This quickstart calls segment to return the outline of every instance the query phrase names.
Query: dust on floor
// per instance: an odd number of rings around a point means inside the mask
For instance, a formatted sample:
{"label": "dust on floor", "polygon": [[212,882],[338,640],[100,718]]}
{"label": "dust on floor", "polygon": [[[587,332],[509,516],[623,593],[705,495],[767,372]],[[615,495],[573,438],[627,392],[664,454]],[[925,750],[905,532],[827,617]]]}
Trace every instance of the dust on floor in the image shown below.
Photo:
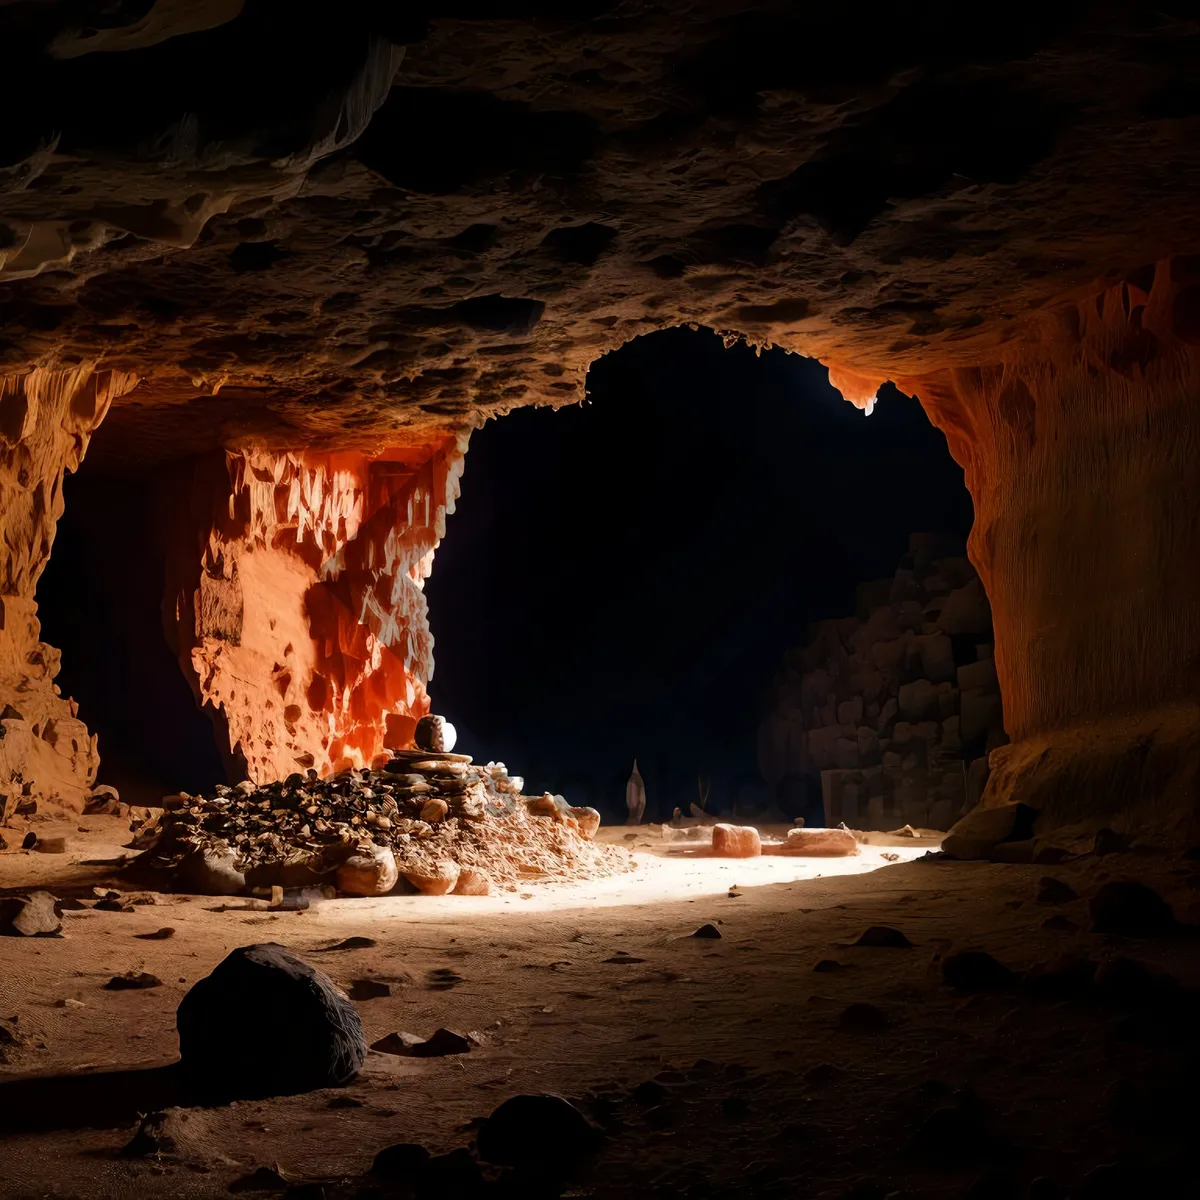
{"label": "dust on floor", "polygon": [[[850,864],[779,859],[732,863],[645,855],[625,881],[483,899],[411,897],[334,901],[306,912],[237,911],[240,900],[163,896],[126,912],[68,911],[62,939],[0,939],[0,1017],[14,1034],[0,1071],[0,1196],[215,1196],[262,1164],[295,1181],[360,1177],[383,1146],[415,1141],[438,1153],[471,1143],[473,1124],[514,1093],[552,1091],[577,1099],[610,1133],[572,1194],[616,1198],[636,1193],[702,1198],[1023,1196],[1039,1175],[1084,1195],[1104,1196],[1105,1164],[1152,1182],[1185,1151],[1186,1118],[1172,1119],[1179,1072],[1196,1059],[1198,1029],[1160,1020],[1155,991],[1108,999],[1070,988],[1035,993],[1023,982],[970,993],[944,983],[942,965],[956,950],[981,949],[1025,975],[1067,957],[1136,959],[1194,989],[1200,982],[1195,941],[1187,932],[1143,940],[1090,933],[1087,898],[1108,878],[1138,877],[1156,886],[1183,920],[1195,920],[1196,864],[1149,855],[1090,857],[1056,867],[921,861],[887,861],[893,847],[868,847]],[[388,993],[357,1003],[370,1039],[447,1027],[479,1038],[471,1053],[429,1060],[372,1053],[365,1072],[348,1088],[203,1110],[201,1146],[178,1161],[121,1158],[141,1111],[161,1106],[155,1070],[175,1059],[174,1011],[184,992],[236,946],[274,940],[302,954],[349,990],[371,980]],[[67,864],[27,855],[0,857],[0,887],[69,875],[78,889],[102,880],[106,869],[79,864],[112,856],[118,833],[98,823]],[[901,929],[913,948],[846,946],[874,924]],[[147,990],[106,991],[113,975],[144,970],[163,982]],[[1042,877],[1064,880],[1080,897],[1053,904],[1037,901]],[[328,948],[353,935],[374,943],[346,951]],[[269,1038],[274,1014],[247,1012]],[[720,939],[688,936],[711,921]],[[167,926],[176,932],[162,941],[138,937]]]}

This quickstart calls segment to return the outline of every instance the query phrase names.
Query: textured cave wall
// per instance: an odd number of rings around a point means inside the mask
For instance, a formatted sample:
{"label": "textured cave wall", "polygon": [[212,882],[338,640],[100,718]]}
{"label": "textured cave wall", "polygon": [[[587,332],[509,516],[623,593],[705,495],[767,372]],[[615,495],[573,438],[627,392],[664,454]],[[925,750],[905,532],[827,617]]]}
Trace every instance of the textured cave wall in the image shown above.
{"label": "textured cave wall", "polygon": [[[1196,282],[1200,27],[1189,3],[1015,0],[988,22],[965,19],[955,3],[812,5],[769,0],[392,5],[350,0],[301,22],[269,0],[101,6],[64,0],[54,4],[1,4],[0,369],[33,382],[5,395],[3,443],[19,511],[3,513],[7,553],[29,563],[4,585],[6,685],[53,696],[48,678],[35,679],[32,581],[49,548],[47,513],[64,450],[20,472],[21,446],[86,419],[12,399],[89,363],[141,380],[108,416],[129,471],[194,457],[195,483],[166,489],[180,520],[171,623],[199,696],[217,705],[251,771],[278,772],[309,753],[322,770],[371,751],[423,705],[423,641],[407,599],[368,602],[418,575],[438,523],[411,525],[399,491],[371,502],[379,445],[415,466],[457,429],[523,404],[579,401],[590,362],[639,334],[689,322],[820,358],[847,399],[865,408],[889,377],[920,397],[964,464],[980,521],[970,548],[996,614],[996,659],[1013,746],[997,752],[986,799],[1049,796],[1064,814],[1156,802],[1172,813],[1195,808],[1196,591],[1195,522]],[[364,496],[358,534],[334,521],[328,496]],[[375,559],[386,522],[418,544]],[[266,713],[270,737],[249,732]]]}
{"label": "textured cave wall", "polygon": [[173,469],[158,482],[168,554],[164,625],[200,703],[213,707],[230,756],[231,773],[264,783],[310,767],[323,774],[366,764],[387,748],[410,744],[416,720],[430,709],[426,689],[434,667],[423,585],[456,497],[468,435],[465,431],[428,445],[376,453],[232,452],[201,457],[184,470]]}
{"label": "textured cave wall", "polygon": [[[131,388],[137,380],[116,372],[95,373],[89,363],[68,371],[35,370],[23,375],[0,377],[0,670],[0,808],[10,812],[24,799],[57,799],[78,806],[94,780],[98,764],[96,741],[77,715],[77,707],[54,683],[60,663],[58,650],[41,641],[35,591],[51,552],[57,521],[63,510],[62,485],[65,472],[79,468],[91,436],[116,396]],[[80,604],[86,604],[86,593],[81,587]]]}
{"label": "textured cave wall", "polygon": [[969,548],[992,605],[996,635],[995,659],[1005,704],[1005,723],[1015,745],[996,751],[986,802],[1022,799],[1050,809],[1061,819],[1126,812],[1127,819],[1195,817],[1200,746],[1200,259],[1177,258],[1149,266],[1122,284],[1052,308],[1030,323],[1026,343],[993,365],[901,384],[918,394],[964,469],[977,514]]}
{"label": "textured cave wall", "polygon": [[815,623],[806,645],[790,649],[768,697],[758,743],[760,768],[779,799],[808,790],[818,777],[826,824],[888,831],[904,825],[946,830],[979,801],[988,776],[988,755],[1008,741],[994,660],[992,620],[987,598],[958,538],[927,533],[910,535],[909,551],[892,577],[859,585],[856,614]]}

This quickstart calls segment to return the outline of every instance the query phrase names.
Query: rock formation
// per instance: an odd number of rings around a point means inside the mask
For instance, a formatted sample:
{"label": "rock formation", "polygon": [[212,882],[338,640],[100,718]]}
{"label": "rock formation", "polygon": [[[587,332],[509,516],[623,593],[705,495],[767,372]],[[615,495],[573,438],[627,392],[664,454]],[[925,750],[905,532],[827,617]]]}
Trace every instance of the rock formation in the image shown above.
{"label": "rock formation", "polygon": [[1200,497],[1196,400],[1200,385],[1200,258],[1176,257],[1148,265],[1118,285],[1055,305],[1026,320],[1024,337],[993,365],[903,382],[945,432],[974,500],[976,517],[969,548],[993,606],[997,669],[1012,746],[996,751],[985,802],[995,804],[1024,799],[1060,822],[1112,818],[1120,827],[1192,819],[1200,759],[1200,572],[1196,568],[1196,507]]}
{"label": "rock formation", "polygon": [[[429,662],[417,591],[466,429],[521,404],[578,402],[589,363],[635,336],[686,322],[820,358],[845,397],[868,412],[885,379],[920,397],[966,470],[979,521],[969,547],[995,611],[996,667],[1013,745],[996,751],[985,803],[1049,798],[1059,819],[1118,810],[1163,818],[1194,813],[1200,612],[1194,542],[1198,258],[1195,29],[1185,5],[1014,3],[980,29],[945,4],[808,6],[762,0],[526,6],[393,6],[350,0],[317,20],[288,22],[264,4],[96,6],[0,4],[7,128],[0,149],[0,366],[12,379],[3,392],[4,485],[27,496],[27,516],[1,517],[8,536],[1,688],[27,696],[15,772],[47,789],[87,783],[95,755],[52,692],[52,654],[38,650],[32,587],[50,545],[60,453],[22,473],[15,456],[31,437],[71,443],[74,460],[111,399],[102,437],[128,472],[175,467],[179,547],[168,614],[183,661],[255,777],[287,772],[306,754],[324,771],[403,738],[423,707]],[[396,463],[425,483],[383,482]]]}
{"label": "rock formation", "polygon": [[981,583],[956,538],[918,533],[894,577],[859,587],[859,615],[816,623],[807,646],[788,652],[786,669],[776,678],[759,741],[760,769],[782,801],[819,775],[826,823],[861,829],[894,829],[905,824],[944,830],[978,802],[988,777],[988,755],[1007,741],[993,650],[991,613]]}
{"label": "rock formation", "polygon": [[[59,652],[41,641],[35,594],[38,580],[51,554],[57,520],[63,511],[62,484],[65,471],[78,469],[89,440],[115,396],[132,388],[137,381],[118,372],[95,373],[91,363],[67,371],[34,370],[22,375],[0,377],[0,531],[4,536],[0,559],[0,811],[11,811],[20,802],[54,797],[80,807],[99,767],[95,740],[77,716],[75,703],[62,696],[54,680],[59,670]],[[80,604],[86,604],[86,581],[80,581]]]}
{"label": "rock formation", "polygon": [[431,444],[368,455],[360,452],[276,454],[251,450],[195,460],[187,483],[175,473],[163,486],[169,565],[165,614],[171,638],[200,701],[219,710],[237,771],[265,783],[314,766],[322,774],[366,765],[386,749],[410,745],[418,719],[429,711],[426,687],[433,671],[432,644],[422,586],[455,501],[469,430]]}

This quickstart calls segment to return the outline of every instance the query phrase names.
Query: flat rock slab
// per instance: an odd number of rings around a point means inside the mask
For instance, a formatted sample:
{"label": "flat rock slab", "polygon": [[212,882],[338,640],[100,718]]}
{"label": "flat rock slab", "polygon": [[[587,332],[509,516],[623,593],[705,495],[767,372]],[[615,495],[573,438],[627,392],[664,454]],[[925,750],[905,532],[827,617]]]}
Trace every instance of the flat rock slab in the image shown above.
{"label": "flat rock slab", "polygon": [[785,843],[778,845],[764,845],[762,852],[767,855],[832,857],[839,856],[852,856],[860,853],[857,840],[849,830],[833,828],[795,828],[788,831]]}

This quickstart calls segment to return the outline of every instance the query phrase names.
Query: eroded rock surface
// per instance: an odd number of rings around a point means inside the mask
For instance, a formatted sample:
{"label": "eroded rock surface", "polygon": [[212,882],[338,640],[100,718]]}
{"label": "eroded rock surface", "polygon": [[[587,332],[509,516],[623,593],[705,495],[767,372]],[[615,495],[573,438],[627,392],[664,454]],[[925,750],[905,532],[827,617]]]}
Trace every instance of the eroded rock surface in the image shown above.
{"label": "eroded rock surface", "polygon": [[[918,395],[965,467],[978,518],[970,549],[993,604],[997,671],[1013,745],[994,766],[984,803],[1011,801],[1014,787],[1057,795],[1063,820],[1095,804],[1090,774],[1106,746],[1150,738],[1150,769],[1120,777],[1118,805],[1193,807],[1200,604],[1193,562],[1200,229],[1195,222],[1197,32],[1185,5],[1016,3],[978,26],[946,4],[812,6],[736,0],[476,6],[436,3],[419,10],[352,0],[300,22],[261,2],[117,7],[99,19],[92,4],[0,5],[6,131],[0,147],[0,302],[5,462],[41,515],[15,523],[19,581],[4,581],[3,687],[45,694],[14,772],[61,791],[86,784],[95,757],[27,656],[39,650],[32,590],[52,536],[61,451],[23,478],[13,455],[30,437],[21,403],[55,370],[97,401],[68,439],[75,464],[109,399],[100,465],[119,474],[171,462],[190,542],[171,584],[179,652],[254,778],[287,773],[306,754],[321,771],[364,761],[424,713],[429,646],[416,587],[436,538],[441,485],[381,479],[388,469],[445,471],[473,422],[521,404],[577,402],[591,361],[637,335],[688,322],[821,358],[844,397],[868,411],[884,379]],[[60,741],[43,752],[48,719]]]}

